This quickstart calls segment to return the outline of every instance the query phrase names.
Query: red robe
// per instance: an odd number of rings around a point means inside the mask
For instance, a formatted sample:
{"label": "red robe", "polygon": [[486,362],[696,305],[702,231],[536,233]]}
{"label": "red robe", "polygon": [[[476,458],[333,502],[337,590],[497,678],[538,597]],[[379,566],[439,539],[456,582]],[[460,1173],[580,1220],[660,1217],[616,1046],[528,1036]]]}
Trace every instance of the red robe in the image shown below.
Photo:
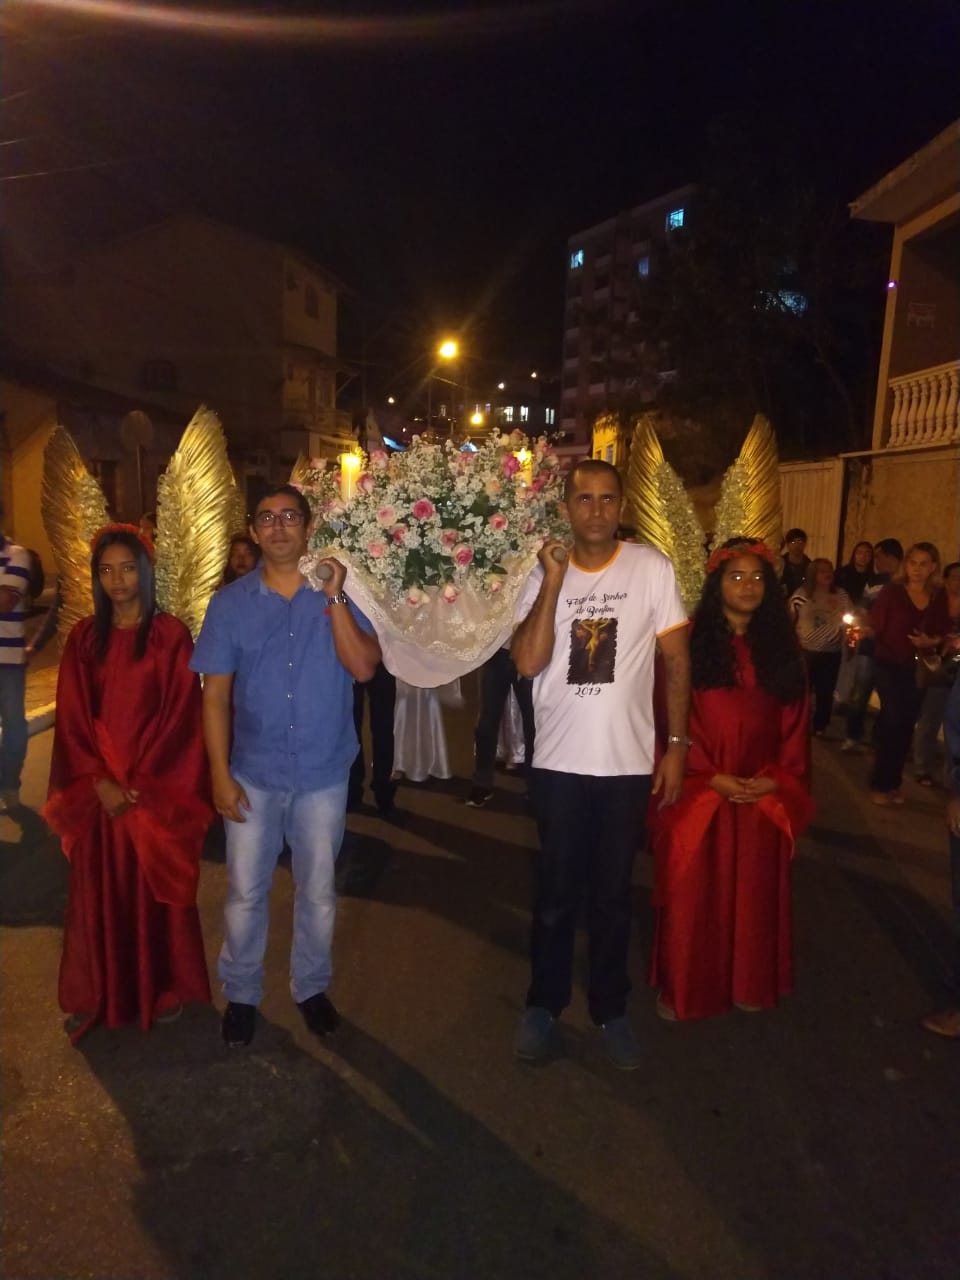
{"label": "red robe", "polygon": [[[656,869],[654,902],[659,915],[650,978],[679,1019],[706,1017],[723,1012],[735,1003],[769,1008],[793,988],[789,867],[795,840],[814,814],[807,786],[809,759],[808,698],[785,705],[758,687],[746,639],[734,637],[739,682],[736,688],[693,691],[690,728],[692,742],[681,800],[657,813],[652,834]],[[776,779],[778,789],[750,806],[725,800],[708,785],[717,772],[747,778],[758,774]]]}
{"label": "red robe", "polygon": [[[92,617],[79,622],[69,636],[60,665],[50,787],[43,816],[60,837],[71,866],[59,986],[60,1005],[66,1013],[88,1015],[73,1035],[74,1043],[98,1021],[114,1028],[137,1021],[147,1030],[156,1016],[186,1001],[210,1001],[210,990],[196,899],[202,843],[212,815],[202,734],[200,678],[188,669],[193,646],[188,630],[175,618],[160,613],[154,617],[144,658],[135,660],[136,629],[112,629],[105,661],[95,660]],[[97,799],[94,780],[106,776],[141,793],[137,803],[121,817],[109,818]]]}

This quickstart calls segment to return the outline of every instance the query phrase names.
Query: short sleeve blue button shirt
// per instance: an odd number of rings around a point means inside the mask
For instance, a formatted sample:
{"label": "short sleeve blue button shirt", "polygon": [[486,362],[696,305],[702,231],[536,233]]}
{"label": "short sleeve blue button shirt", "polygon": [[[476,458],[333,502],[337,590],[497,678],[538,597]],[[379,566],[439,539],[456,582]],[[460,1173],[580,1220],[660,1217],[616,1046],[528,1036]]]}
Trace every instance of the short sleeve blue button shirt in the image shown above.
{"label": "short sleeve blue button shirt", "polygon": [[[352,677],[336,656],[326,596],[303,585],[290,600],[265,586],[260,567],[216,593],[212,598],[191,661],[192,669],[205,674],[234,674],[231,770],[261,789],[291,791],[318,790],[343,781],[358,750],[352,711]],[[351,603],[350,607],[359,625],[367,632],[374,630],[368,619]]]}

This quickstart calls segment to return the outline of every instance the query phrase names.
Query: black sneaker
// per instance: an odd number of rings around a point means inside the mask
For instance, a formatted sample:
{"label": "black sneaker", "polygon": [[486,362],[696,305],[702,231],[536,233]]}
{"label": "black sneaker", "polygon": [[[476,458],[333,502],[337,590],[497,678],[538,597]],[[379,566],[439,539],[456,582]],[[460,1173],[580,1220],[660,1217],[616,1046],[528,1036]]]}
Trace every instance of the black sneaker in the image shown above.
{"label": "black sneaker", "polygon": [[492,797],[494,791],[481,787],[474,786],[471,790],[469,795],[465,803],[467,807],[482,808]]}
{"label": "black sneaker", "polygon": [[304,1001],[297,1003],[309,1031],[321,1038],[336,1031],[340,1024],[341,1019],[336,1009],[326,994],[321,992],[315,994]]}
{"label": "black sneaker", "polygon": [[247,1047],[254,1036],[256,1017],[256,1006],[241,1003],[229,1002],[223,1016],[221,1027],[223,1039],[229,1048]]}

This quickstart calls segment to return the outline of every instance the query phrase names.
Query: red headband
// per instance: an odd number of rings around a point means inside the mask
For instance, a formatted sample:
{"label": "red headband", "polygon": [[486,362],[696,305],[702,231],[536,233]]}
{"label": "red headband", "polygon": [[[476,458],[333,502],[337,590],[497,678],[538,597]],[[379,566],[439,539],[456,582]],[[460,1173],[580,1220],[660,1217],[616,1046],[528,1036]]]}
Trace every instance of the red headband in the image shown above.
{"label": "red headband", "polygon": [[718,548],[711,553],[707,565],[708,574],[712,573],[726,561],[743,556],[751,555],[766,561],[772,567],[776,567],[775,557],[767,545],[761,542],[748,542],[744,541],[733,546]]}
{"label": "red headband", "polygon": [[134,535],[140,542],[146,551],[149,558],[153,563],[155,551],[152,541],[140,531],[138,527],[128,523],[116,522],[107,524],[97,531],[91,541],[91,551],[95,552],[100,539],[105,535],[110,533],[121,532]]}

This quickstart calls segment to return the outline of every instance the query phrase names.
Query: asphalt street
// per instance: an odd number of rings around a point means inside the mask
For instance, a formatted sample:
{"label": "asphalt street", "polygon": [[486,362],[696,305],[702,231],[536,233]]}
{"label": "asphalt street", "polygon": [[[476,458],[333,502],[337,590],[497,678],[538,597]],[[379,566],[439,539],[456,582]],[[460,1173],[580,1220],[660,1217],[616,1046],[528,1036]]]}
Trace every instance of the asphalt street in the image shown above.
{"label": "asphalt street", "polygon": [[[179,1022],[152,1030],[96,1031],[71,1049],[55,998],[67,865],[35,812],[43,799],[52,734],[32,737],[20,816],[0,818],[0,1048],[2,1052],[2,1275],[8,1280],[307,1280],[452,1280],[494,1277],[617,1280],[954,1280],[960,1275],[960,1045],[922,1031],[917,1020],[941,1001],[950,954],[946,841],[941,796],[910,785],[903,810],[874,809],[865,802],[867,759],[840,756],[837,742],[814,742],[818,815],[794,862],[797,990],[777,1011],[681,1025],[660,1022],[644,974],[651,927],[648,857],[637,858],[633,1011],[647,1056],[642,1070],[621,1075],[608,1066],[579,991],[564,1020],[568,1056],[539,1069],[514,1062],[510,1042],[524,999],[533,830],[517,777],[500,774],[494,799],[481,811],[463,807],[471,764],[472,709],[446,715],[455,780],[400,787],[400,821],[388,824],[372,808],[351,816],[341,864],[333,996],[345,1019],[337,1037],[321,1042],[308,1033],[286,987],[292,895],[289,867],[281,863],[274,885],[267,990],[255,1040],[247,1051],[228,1052],[219,1039],[219,1008],[189,1008]],[[211,971],[215,968],[225,881],[221,842],[212,837],[202,871],[200,903]]]}

